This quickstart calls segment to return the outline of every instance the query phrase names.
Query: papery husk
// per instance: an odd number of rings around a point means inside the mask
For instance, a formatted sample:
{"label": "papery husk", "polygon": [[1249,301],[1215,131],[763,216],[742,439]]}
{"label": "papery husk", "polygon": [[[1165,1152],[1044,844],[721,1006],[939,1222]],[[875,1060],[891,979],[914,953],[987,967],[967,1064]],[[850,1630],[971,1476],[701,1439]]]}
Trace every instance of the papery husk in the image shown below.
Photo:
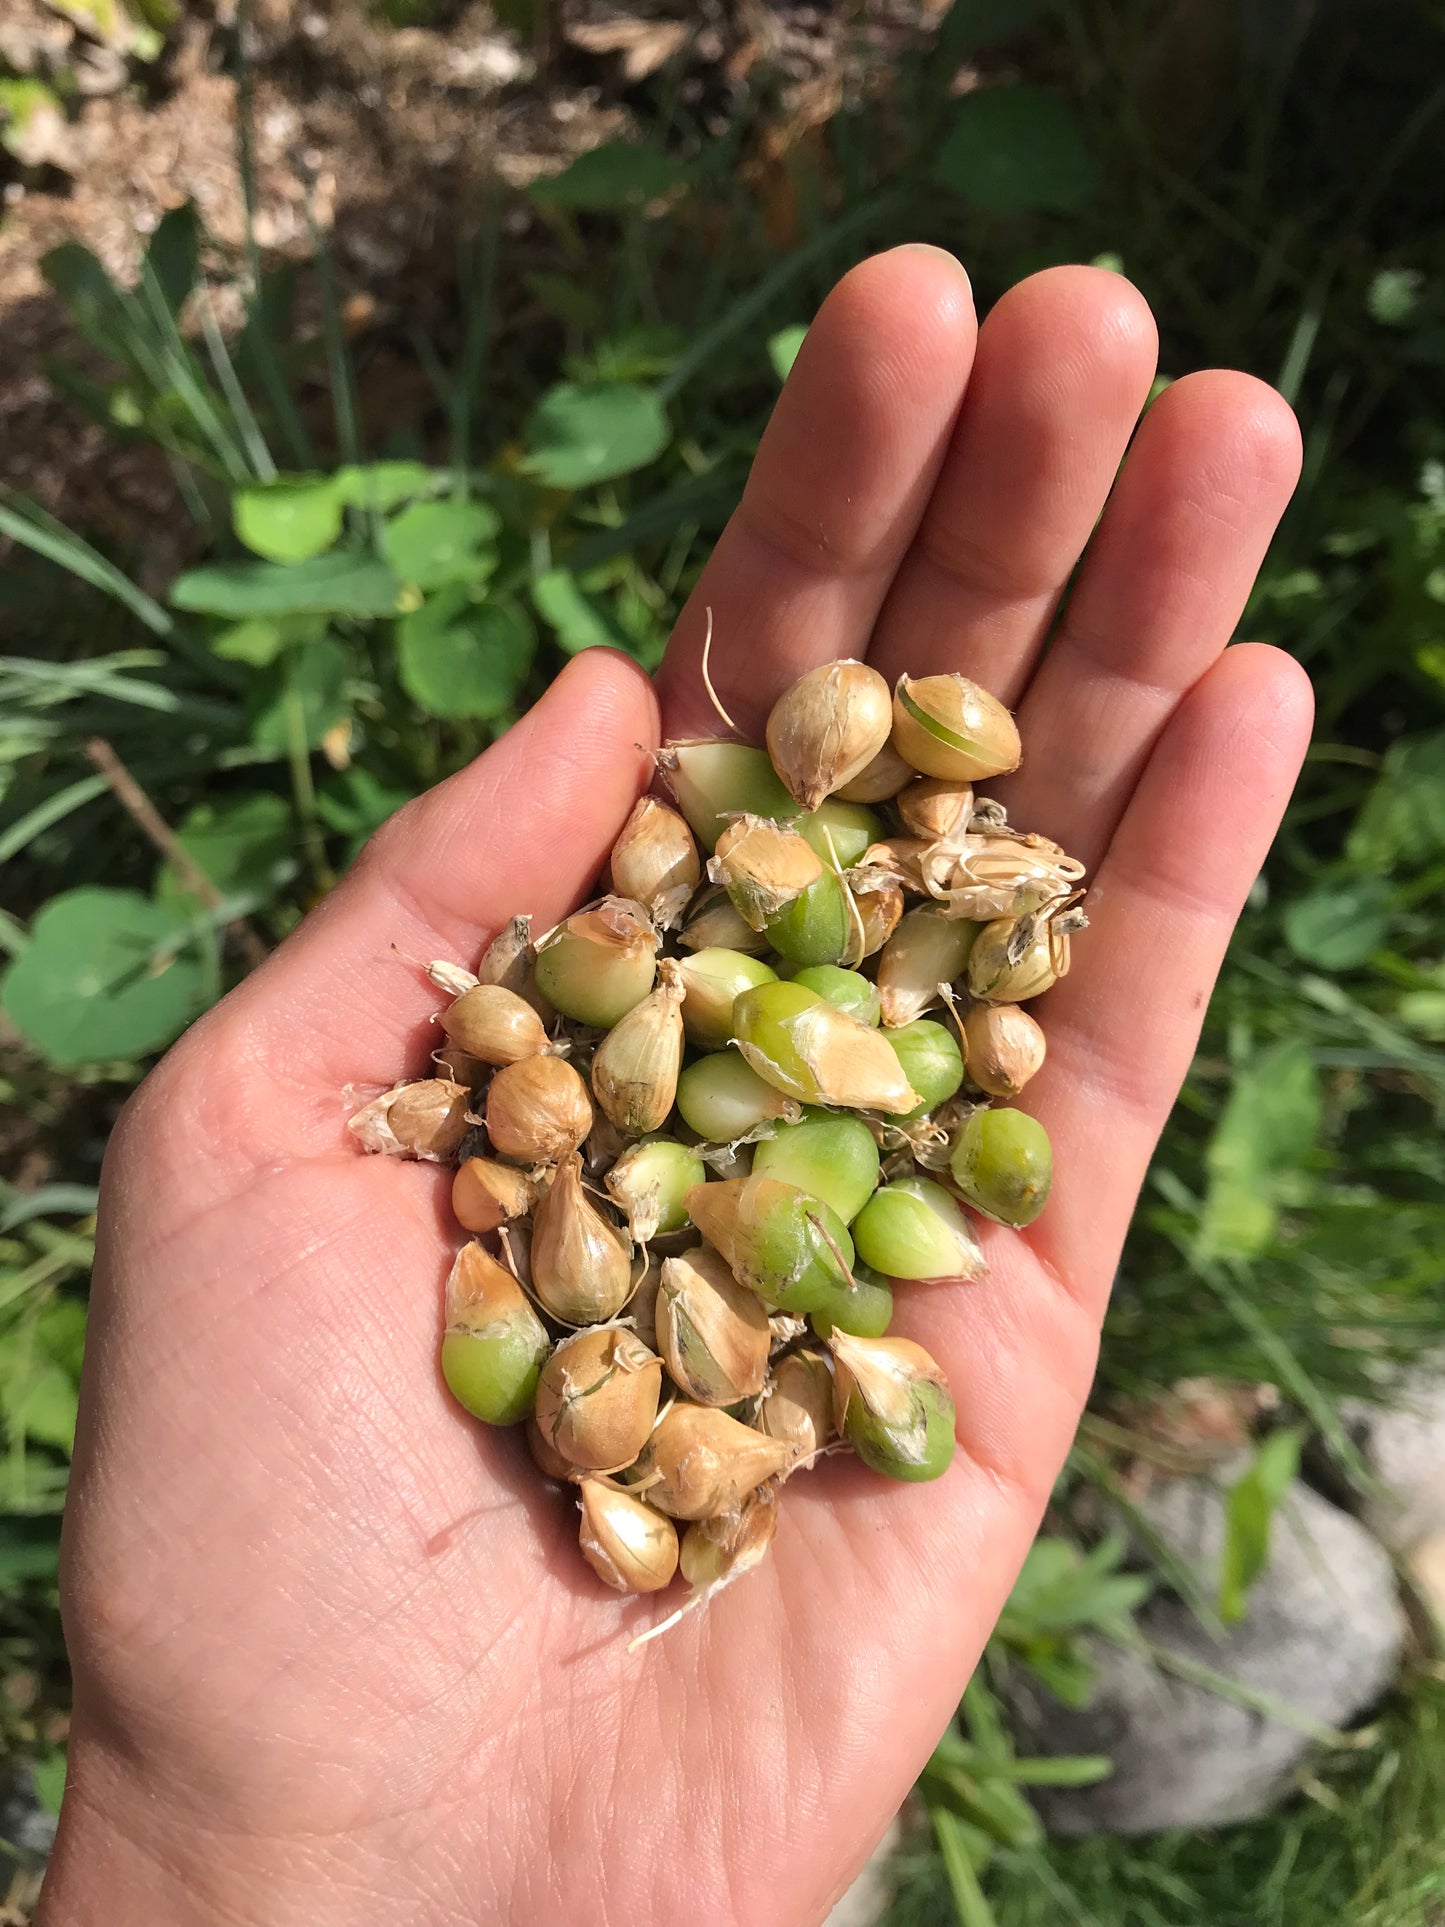
{"label": "papery husk", "polygon": [[561,1161],[552,1184],[535,1209],[530,1259],[533,1291],[546,1309],[561,1321],[576,1326],[592,1324],[615,1317],[622,1309],[632,1290],[632,1267],[626,1236],[594,1207],[581,1186],[581,1159],[575,1152]]}
{"label": "papery husk", "polygon": [[740,1510],[746,1496],[768,1478],[787,1469],[788,1447],[744,1425],[721,1410],[678,1401],[659,1419],[635,1464],[639,1486],[645,1482],[648,1501],[674,1519],[697,1520]]}
{"label": "papery husk", "polygon": [[771,1054],[766,1045],[739,1036],[738,1047],[748,1064],[774,1088],[803,1103],[899,1113],[914,1109],[920,1101],[888,1039],[881,1032],[855,1018],[821,997],[816,1002],[777,1022],[775,1027],[784,1033],[803,1071],[801,1077]]}
{"label": "papery husk", "polygon": [[538,947],[539,982],[564,1013],[584,1025],[608,1028],[652,990],[660,940],[646,907],[632,899],[609,895],[571,915],[544,936]]}
{"label": "papery husk", "polygon": [[867,805],[879,803],[895,796],[916,777],[916,772],[896,751],[889,741],[865,768],[851,781],[839,787],[835,793],[839,800]]}
{"label": "papery husk", "polygon": [[537,1386],[535,1416],[543,1436],[561,1456],[580,1469],[612,1472],[630,1465],[649,1437],[656,1417],[661,1388],[662,1361],[631,1331],[617,1325],[580,1331],[561,1341],[543,1367]]}
{"label": "papery husk", "polygon": [[[604,1182],[609,1196],[626,1217],[629,1234],[635,1244],[646,1247],[657,1233],[663,1217],[664,1183],[655,1174],[659,1158],[675,1166],[683,1159],[687,1168],[673,1172],[674,1204],[679,1205],[693,1183],[700,1181],[702,1160],[695,1148],[682,1145],[679,1140],[655,1138],[629,1145],[607,1173]],[[685,1227],[673,1222],[664,1235],[673,1235]]]}
{"label": "papery husk", "polygon": [[623,1017],[605,1037],[592,1058],[591,1077],[593,1097],[620,1132],[634,1137],[660,1128],[670,1113],[675,1099],[684,1043],[684,1030],[681,1008],[685,992],[675,964],[667,958],[659,964],[659,986]]}
{"label": "papery husk", "polygon": [[971,784],[938,778],[920,777],[896,795],[895,803],[906,834],[931,844],[957,842],[966,834],[974,813],[974,792]]}
{"label": "papery husk", "polygon": [[1082,912],[1070,906],[1070,899],[1062,899],[1039,912],[988,922],[979,934],[969,958],[966,981],[971,995],[985,1001],[1019,1003],[1042,993],[1067,974],[1071,960],[1070,935],[1087,924]]}
{"label": "papery husk", "polygon": [[549,1033],[534,1009],[524,998],[502,985],[478,984],[459,995],[437,1020],[450,1040],[476,1058],[495,1066],[507,1065],[546,1050]]}
{"label": "papery husk", "polygon": [[552,1055],[537,1055],[499,1069],[488,1086],[485,1114],[488,1135],[496,1152],[529,1165],[553,1163],[565,1157],[586,1139],[593,1123],[592,1106],[583,1080],[571,1065]]}
{"label": "papery husk", "polygon": [[520,914],[511,919],[490,943],[478,965],[477,981],[506,987],[527,1001],[545,1024],[550,1024],[555,1016],[553,1008],[536,986],[534,974],[536,952],[531,935],[531,918]]}
{"label": "papery husk", "polygon": [[893,747],[923,775],[971,783],[1010,772],[1020,764],[1021,748],[1015,720],[999,700],[967,677],[954,672],[915,679],[901,675],[894,694]]}
{"label": "papery husk", "polygon": [[963,971],[976,933],[971,925],[948,917],[940,907],[924,905],[906,914],[880,954],[876,978],[884,1027],[896,1029],[911,1023],[944,997],[940,987],[950,985]]}
{"label": "papery husk", "polygon": [[876,871],[870,872],[851,871],[846,880],[861,927],[862,960],[881,951],[905,914],[905,896],[903,887],[897,880]]}
{"label": "papery husk", "polygon": [[659,929],[667,930],[679,921],[701,878],[701,862],[693,834],[680,814],[648,794],[640,797],[611,851],[610,868],[613,889],[619,896],[637,901],[646,908]]}
{"label": "papery husk", "polygon": [[539,1195],[539,1186],[526,1172],[492,1159],[474,1157],[466,1160],[457,1168],[452,1187],[452,1211],[464,1228],[474,1233],[491,1232],[532,1210]]}
{"label": "papery husk", "polygon": [[919,1398],[920,1387],[935,1386],[951,1403],[951,1394],[946,1377],[931,1355],[913,1341],[900,1338],[860,1339],[835,1331],[828,1340],[834,1359],[834,1422],[840,1434],[847,1434],[848,1405],[857,1397],[871,1417],[886,1429],[899,1460],[920,1462],[926,1457],[928,1442],[927,1414]]}
{"label": "papery husk", "polygon": [[819,666],[803,675],[776,701],[766,724],[766,742],[773,765],[788,791],[807,813],[814,810],[830,795],[863,773],[888,741],[892,727],[892,700],[887,684],[876,670],[856,660],[842,659]]}
{"label": "papery husk", "polygon": [[680,1562],[678,1536],[674,1523],[639,1497],[593,1477],[579,1480],[580,1527],[578,1540],[585,1560],[604,1582],[619,1592],[635,1595],[659,1591],[669,1586]]}
{"label": "papery husk", "polygon": [[1028,1013],[1013,1003],[976,1003],[968,1010],[962,1025],[967,1074],[974,1084],[994,1097],[1016,1097],[1045,1061],[1046,1042],[1043,1030]]}
{"label": "papery husk", "polygon": [[470,1086],[444,1079],[424,1079],[399,1083],[355,1112],[348,1120],[348,1128],[366,1151],[435,1162],[448,1162],[460,1148],[469,1128]]}
{"label": "papery husk", "polygon": [[480,980],[474,973],[446,959],[436,959],[425,964],[425,972],[430,982],[454,1000],[476,987]]}
{"label": "papery husk", "polygon": [[768,921],[800,897],[823,874],[824,864],[810,846],[795,830],[765,817],[741,816],[723,833],[707,869],[710,880],[723,885],[742,918],[754,931],[763,932]]}
{"label": "papery husk", "polygon": [[770,942],[765,932],[753,928],[743,917],[724,888],[717,884],[700,891],[690,907],[677,939],[683,947],[696,951],[711,948],[735,950],[749,956],[763,956],[770,950]]}
{"label": "papery husk", "polygon": [[889,879],[916,895],[928,894],[924,866],[934,847],[929,840],[908,836],[898,836],[881,840],[869,846],[849,874],[856,890],[866,888],[871,875]]}
{"label": "papery husk", "polygon": [[983,921],[1029,914],[1072,894],[1086,867],[1066,854],[1059,845],[1042,835],[1010,832],[965,835],[955,849],[939,850],[922,865],[925,887],[951,917]]}
{"label": "papery husk", "polygon": [[453,1262],[445,1288],[445,1331],[473,1336],[491,1336],[524,1320],[545,1340],[547,1334],[532,1304],[512,1273],[478,1243],[470,1242],[462,1246]]}
{"label": "papery husk", "polygon": [[623,1316],[630,1320],[639,1338],[652,1350],[658,1351],[656,1324],[656,1302],[659,1293],[663,1258],[650,1252],[637,1277],[637,1281],[624,1307]]}
{"label": "papery husk", "polygon": [[808,1470],[835,1433],[833,1409],[833,1378],[823,1354],[807,1349],[786,1355],[776,1364],[756,1422],[759,1430],[788,1447],[791,1467]]}
{"label": "papery husk", "polygon": [[485,1086],[491,1075],[493,1067],[447,1040],[429,1055],[435,1075],[447,1081],[465,1085],[474,1092]]}
{"label": "papery husk", "polygon": [[691,1523],[682,1536],[680,1568],[687,1583],[694,1588],[715,1591],[758,1565],[771,1548],[778,1526],[778,1497],[776,1481],[766,1480],[747,1496],[738,1510]]}
{"label": "papery husk", "polygon": [[550,1444],[538,1425],[534,1412],[525,1422],[525,1437],[530,1455],[543,1476],[560,1483],[570,1483],[584,1476]]}
{"label": "papery husk", "polygon": [[664,1261],[655,1312],[658,1348],[672,1378],[686,1397],[706,1406],[727,1406],[761,1391],[766,1379],[771,1337],[767,1313],[757,1296],[737,1281],[721,1255],[705,1246]]}

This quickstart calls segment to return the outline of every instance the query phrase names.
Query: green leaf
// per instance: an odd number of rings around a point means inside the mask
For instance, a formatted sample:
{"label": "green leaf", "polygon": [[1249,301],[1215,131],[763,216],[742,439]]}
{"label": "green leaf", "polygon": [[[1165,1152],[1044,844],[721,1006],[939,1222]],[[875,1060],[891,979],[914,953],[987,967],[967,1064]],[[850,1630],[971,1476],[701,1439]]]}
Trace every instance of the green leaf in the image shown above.
{"label": "green leaf", "polygon": [[328,778],[318,791],[318,812],[327,827],[350,838],[356,848],[383,822],[417,793],[415,788],[384,780],[361,764],[353,763],[348,769]]}
{"label": "green leaf", "polygon": [[605,143],[578,156],[562,173],[532,181],[527,191],[537,204],[579,211],[608,211],[641,205],[671,191],[687,177],[684,164],[659,150],[629,143]]}
{"label": "green leaf", "polygon": [[67,1756],[62,1748],[31,1762],[31,1779],[37,1801],[44,1810],[54,1815],[60,1813],[67,1775]]}
{"label": "green leaf", "polygon": [[431,597],[419,609],[403,617],[397,628],[398,670],[403,689],[429,714],[447,718],[496,718],[513,705],[529,670],[535,644],[530,628],[518,612],[504,604],[474,602],[465,587],[455,585]]}
{"label": "green leaf", "polygon": [[335,471],[331,480],[338,499],[347,506],[386,512],[408,501],[438,493],[450,483],[450,474],[415,461],[395,460],[362,465],[344,465]]}
{"label": "green leaf", "polygon": [[125,357],[124,341],[131,328],[124,298],[94,254],[77,242],[68,241],[47,252],[39,263],[42,275],[63,301],[73,320],[87,338],[112,360]]}
{"label": "green leaf", "polygon": [[237,491],[232,500],[233,523],[237,537],[256,554],[274,563],[297,565],[330,550],[342,532],[345,511],[333,477],[288,477]]}
{"label": "green leaf", "polygon": [[1096,170],[1075,115],[1060,98],[1043,90],[1025,86],[990,86],[966,94],[958,103],[950,129],[934,159],[931,171],[936,179],[984,211],[1012,214],[1041,210],[1069,210],[1084,204],[1096,189]]}
{"label": "green leaf", "polygon": [[0,1002],[21,1033],[56,1066],[71,1067],[140,1057],[171,1042],[206,1002],[202,965],[184,943],[186,924],[172,909],[125,890],[82,888],[54,897],[33,921],[29,945],[0,979]]}
{"label": "green leaf", "polygon": [[1302,1043],[1286,1042],[1272,1046],[1236,1074],[1231,1094],[1205,1154],[1209,1180],[1201,1215],[1198,1245],[1203,1256],[1254,1256],[1268,1245],[1275,1234],[1280,1176],[1296,1168],[1314,1146],[1322,1116],[1318,1076],[1310,1051]]}
{"label": "green leaf", "polygon": [[807,332],[807,325],[799,323],[780,330],[770,338],[767,345],[770,361],[780,382],[786,380],[798,355]]}
{"label": "green leaf", "polygon": [[155,230],[146,251],[145,265],[172,316],[178,317],[196,282],[198,272],[199,228],[194,203],[188,202],[164,215]]}
{"label": "green leaf", "polygon": [[559,645],[569,656],[596,645],[629,650],[628,640],[612,619],[600,599],[585,592],[569,570],[554,569],[535,578],[531,585],[532,598],[539,614],[555,630]]}
{"label": "green leaf", "polygon": [[1052,0],[954,0],[939,29],[938,48],[946,57],[959,58],[1015,36],[1044,15],[1053,11]]}
{"label": "green leaf", "polygon": [[1365,877],[1333,887],[1314,890],[1290,903],[1284,911],[1283,924],[1287,942],[1297,957],[1317,968],[1332,971],[1350,970],[1365,962],[1384,939],[1389,926],[1394,899],[1390,887],[1378,878]]}
{"label": "green leaf", "polygon": [[[200,803],[192,808],[177,827],[177,838],[222,895],[264,891],[273,883],[277,870],[294,852],[296,839],[291,804],[273,792],[257,792]],[[159,871],[154,892],[160,901],[193,908],[194,901],[169,862]]]}
{"label": "green leaf", "polygon": [[336,640],[326,637],[290,654],[259,691],[252,719],[251,740],[260,747],[282,756],[292,749],[293,731],[299,734],[307,748],[315,748],[331,728],[346,720],[350,713],[346,690],[351,664],[346,650]]}
{"label": "green leaf", "polygon": [[386,523],[382,536],[382,551],[399,579],[427,591],[454,582],[474,582],[489,574],[496,560],[490,546],[501,528],[501,518],[490,505],[473,501],[443,500],[412,504]]}
{"label": "green leaf", "polygon": [[1221,1559],[1218,1611],[1225,1623],[1236,1623],[1244,1616],[1248,1592],[1267,1561],[1272,1519],[1298,1469],[1304,1433],[1300,1427],[1273,1432],[1259,1446],[1252,1464],[1230,1489],[1226,1503],[1225,1536]]}
{"label": "green leaf", "polygon": [[347,616],[360,619],[394,615],[401,585],[384,562],[350,549],[290,565],[265,562],[206,565],[186,573],[174,583],[169,596],[173,606],[186,611],[239,621],[249,617],[309,614]]}
{"label": "green leaf", "polygon": [[1364,806],[1346,845],[1350,862],[1365,870],[1390,871],[1404,863],[1430,861],[1445,851],[1445,731],[1397,742],[1386,752],[1382,772]]}
{"label": "green leaf", "polygon": [[531,416],[526,438],[530,453],[523,467],[547,487],[578,490],[632,472],[654,461],[667,446],[671,431],[666,413],[651,391],[630,384],[616,383],[591,386],[560,384],[545,395]]}
{"label": "green leaf", "polygon": [[252,667],[263,668],[275,661],[287,644],[287,629],[282,622],[253,618],[227,627],[212,636],[210,645],[213,654],[224,660],[240,662]]}

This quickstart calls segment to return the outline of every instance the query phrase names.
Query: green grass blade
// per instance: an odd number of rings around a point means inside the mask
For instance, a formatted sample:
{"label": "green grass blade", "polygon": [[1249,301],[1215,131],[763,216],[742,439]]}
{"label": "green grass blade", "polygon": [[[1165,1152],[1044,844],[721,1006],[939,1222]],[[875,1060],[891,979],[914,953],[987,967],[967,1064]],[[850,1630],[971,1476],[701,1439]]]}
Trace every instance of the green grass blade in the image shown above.
{"label": "green grass blade", "polygon": [[156,635],[169,636],[176,625],[169,613],[91,546],[27,498],[6,490],[0,498],[0,532],[120,602]]}
{"label": "green grass blade", "polygon": [[997,1922],[984,1894],[967,1847],[964,1824],[956,1814],[941,1806],[934,1806],[930,1813],[953,1899],[960,1927],[997,1927]]}

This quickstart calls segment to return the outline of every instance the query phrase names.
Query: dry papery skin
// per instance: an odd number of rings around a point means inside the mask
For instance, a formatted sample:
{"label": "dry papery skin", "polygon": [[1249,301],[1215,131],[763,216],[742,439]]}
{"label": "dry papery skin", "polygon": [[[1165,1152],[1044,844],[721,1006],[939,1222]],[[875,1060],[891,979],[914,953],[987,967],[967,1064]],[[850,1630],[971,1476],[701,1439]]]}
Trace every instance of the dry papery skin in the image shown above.
{"label": "dry papery skin", "polygon": [[604,895],[543,932],[516,915],[479,956],[425,967],[442,998],[431,1070],[361,1103],[350,1126],[364,1150],[452,1166],[451,1199],[462,1242],[445,1305],[452,1392],[483,1423],[523,1423],[537,1472],[577,1507],[579,1556],[602,1586],[623,1596],[665,1592],[680,1572],[688,1598],[631,1641],[637,1647],[666,1632],[764,1559],[779,1528],[788,1480],[845,1451],[905,1486],[942,1475],[953,1452],[954,1392],[926,1350],[887,1334],[893,1290],[960,1289],[983,1267],[971,1226],[1026,1185],[1032,1210],[1046,1197],[1052,1158],[1037,1122],[1015,1114],[986,1126],[978,1120],[1022,1093],[1046,1057],[1041,999],[1070,966],[1084,868],[1053,841],[1013,825],[985,787],[1024,754],[1008,710],[964,676],[902,677],[894,690],[870,666],[845,660],[812,670],[777,698],[761,749],[729,734],[662,752],[658,792],[639,798],[610,854]]}

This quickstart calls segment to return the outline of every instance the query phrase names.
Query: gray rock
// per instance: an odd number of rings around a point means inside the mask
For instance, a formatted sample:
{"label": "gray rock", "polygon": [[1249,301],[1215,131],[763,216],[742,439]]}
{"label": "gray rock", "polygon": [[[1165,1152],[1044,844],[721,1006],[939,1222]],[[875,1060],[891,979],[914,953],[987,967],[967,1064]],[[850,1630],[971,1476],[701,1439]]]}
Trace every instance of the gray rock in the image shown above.
{"label": "gray rock", "polygon": [[42,1860],[48,1856],[57,1828],[57,1818],[39,1804],[28,1770],[22,1767],[14,1770],[13,1776],[0,1785],[0,1839],[21,1856]]}
{"label": "gray rock", "polygon": [[[1017,1672],[1008,1687],[1021,1752],[1110,1755],[1116,1766],[1110,1779],[1083,1789],[1039,1789],[1034,1797],[1047,1826],[1057,1833],[1143,1834],[1178,1827],[1210,1827],[1248,1818],[1270,1807],[1286,1790],[1311,1741],[1295,1727],[1162,1669],[1150,1658],[1100,1638],[1092,1644],[1098,1683],[1089,1706],[1073,1712]],[[1250,1593],[1246,1618],[1218,1640],[1175,1595],[1157,1594],[1135,1619],[1148,1641],[1290,1707],[1307,1722],[1340,1727],[1364,1711],[1387,1688],[1398,1666],[1405,1625],[1388,1556],[1358,1522],[1297,1481],[1275,1514],[1268,1561]],[[1224,1491],[1209,1481],[1179,1480],[1159,1485],[1142,1503],[1148,1520],[1213,1596],[1224,1538]]]}
{"label": "gray rock", "polygon": [[1437,1356],[1419,1365],[1393,1395],[1390,1410],[1350,1401],[1343,1414],[1367,1464],[1380,1488],[1360,1503],[1361,1514],[1372,1531],[1390,1547],[1403,1552],[1422,1540],[1445,1532],[1445,1358]]}

